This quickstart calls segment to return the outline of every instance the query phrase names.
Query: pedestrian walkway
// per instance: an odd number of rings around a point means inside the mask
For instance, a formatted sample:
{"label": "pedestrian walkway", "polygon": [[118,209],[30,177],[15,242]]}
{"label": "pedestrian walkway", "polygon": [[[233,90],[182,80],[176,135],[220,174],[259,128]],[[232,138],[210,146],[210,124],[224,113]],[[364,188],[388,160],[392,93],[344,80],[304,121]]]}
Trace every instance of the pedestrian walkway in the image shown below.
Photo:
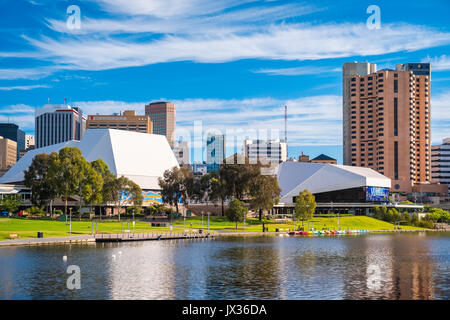
{"label": "pedestrian walkway", "polygon": [[65,243],[73,243],[92,242],[96,241],[94,235],[78,235],[80,236],[60,237],[34,238],[18,239],[0,241],[0,247],[5,246],[28,245],[52,244]]}

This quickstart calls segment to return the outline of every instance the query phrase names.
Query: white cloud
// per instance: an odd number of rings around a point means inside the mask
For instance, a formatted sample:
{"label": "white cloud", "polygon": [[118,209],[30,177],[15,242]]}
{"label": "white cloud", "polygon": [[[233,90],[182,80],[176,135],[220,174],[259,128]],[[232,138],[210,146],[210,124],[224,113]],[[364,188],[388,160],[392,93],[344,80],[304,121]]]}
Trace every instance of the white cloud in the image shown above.
{"label": "white cloud", "polygon": [[431,138],[433,144],[437,144],[441,143],[444,138],[450,137],[450,92],[446,92],[436,95],[432,95],[431,100]]}
{"label": "white cloud", "polygon": [[165,18],[170,17],[182,17],[209,14],[243,4],[256,1],[254,0],[229,0],[219,1],[197,0],[150,0],[92,0],[93,2],[97,2],[105,12],[133,15],[148,15]]}
{"label": "white cloud", "polygon": [[327,73],[340,72],[342,69],[323,67],[304,66],[300,67],[285,68],[271,69],[261,69],[252,71],[255,73],[261,73],[271,75],[277,75],[290,76],[303,75],[320,74]]}
{"label": "white cloud", "polygon": [[50,88],[50,86],[46,85],[25,85],[23,86],[16,86],[0,87],[0,91],[4,91],[19,90],[29,90],[41,88]]}
{"label": "white cloud", "polygon": [[440,55],[442,56],[432,58],[428,56],[427,58],[423,59],[422,63],[423,62],[430,62],[431,64],[432,71],[446,71],[450,70],[450,56],[444,55]]}
{"label": "white cloud", "polygon": [[0,69],[0,80],[9,80],[22,79],[35,80],[47,77],[54,72],[57,68],[40,67],[42,68],[37,68],[5,69]]}
{"label": "white cloud", "polygon": [[134,39],[91,36],[63,36],[59,39],[44,37],[39,39],[25,38],[51,61],[68,68],[88,70],[99,70],[146,65],[156,63],[176,61],[191,61],[207,63],[225,62],[248,58],[283,60],[314,60],[352,56],[364,56],[377,55],[407,50],[411,51],[450,43],[450,34],[423,27],[404,24],[385,24],[381,30],[369,30],[362,24],[332,24],[324,25],[296,24],[280,24],[261,27],[256,31],[243,34],[237,33],[213,35],[209,34],[167,35],[155,40],[138,41]]}
{"label": "white cloud", "polygon": [[[342,115],[341,108],[342,100],[340,96],[326,95],[285,100],[268,97],[264,98],[244,99],[198,99],[170,100],[175,104],[177,111],[177,130],[187,130],[193,135],[194,122],[201,120],[203,129],[213,128],[225,133],[226,130],[261,130],[266,133],[271,130],[278,131],[280,137],[284,137],[284,105],[288,104],[288,132],[290,145],[341,145],[341,134],[333,135],[329,132],[341,132],[341,123]],[[151,101],[143,102],[101,101],[84,101],[73,103],[82,108],[85,114],[107,114],[118,113],[127,109],[136,110],[138,114],[144,114],[144,106]]]}

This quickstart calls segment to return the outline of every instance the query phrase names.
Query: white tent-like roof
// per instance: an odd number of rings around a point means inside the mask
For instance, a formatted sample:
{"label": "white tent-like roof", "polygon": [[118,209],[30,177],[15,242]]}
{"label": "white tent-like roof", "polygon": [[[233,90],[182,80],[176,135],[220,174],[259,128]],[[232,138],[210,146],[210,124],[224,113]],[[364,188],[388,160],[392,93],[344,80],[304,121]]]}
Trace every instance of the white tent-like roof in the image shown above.
{"label": "white tent-like roof", "polygon": [[65,147],[78,147],[87,161],[94,161],[100,158],[108,165],[111,172],[117,176],[124,176],[132,180],[139,185],[142,189],[151,190],[160,190],[157,179],[163,176],[164,171],[175,166],[178,167],[178,163],[169,145],[165,136],[161,135],[134,132],[121,130],[109,129],[88,129],[80,141],[70,141],[41,148],[28,151],[4,176],[0,178],[0,183],[15,183],[24,181],[24,171],[30,166],[35,155],[42,153],[48,153],[56,152]]}
{"label": "white tent-like roof", "polygon": [[319,193],[360,187],[369,186],[391,188],[391,180],[383,175],[369,168],[339,165],[316,163],[290,162],[283,162],[278,166],[277,175],[278,182],[281,189],[281,203],[293,203],[293,197],[297,196],[302,191],[306,189],[314,194]]}

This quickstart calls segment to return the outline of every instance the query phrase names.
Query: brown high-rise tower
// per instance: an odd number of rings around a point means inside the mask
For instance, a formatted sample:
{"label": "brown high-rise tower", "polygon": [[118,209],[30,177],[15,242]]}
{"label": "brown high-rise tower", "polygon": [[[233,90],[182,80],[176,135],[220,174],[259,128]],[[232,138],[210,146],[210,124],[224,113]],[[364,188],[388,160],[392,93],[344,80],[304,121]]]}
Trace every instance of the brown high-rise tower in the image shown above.
{"label": "brown high-rise tower", "polygon": [[357,70],[361,63],[346,63],[343,68],[344,146],[344,164],[348,165],[369,167],[383,174],[392,179],[392,192],[413,192],[413,185],[429,184],[431,179],[430,107],[430,64],[424,63],[397,65],[396,70],[384,70],[376,71],[376,65],[367,64],[362,72]]}
{"label": "brown high-rise tower", "polygon": [[169,102],[154,102],[145,106],[145,115],[150,116],[152,122],[153,128],[153,134],[165,135],[171,147],[174,148],[175,144],[175,131],[176,113],[176,109],[174,104]]}

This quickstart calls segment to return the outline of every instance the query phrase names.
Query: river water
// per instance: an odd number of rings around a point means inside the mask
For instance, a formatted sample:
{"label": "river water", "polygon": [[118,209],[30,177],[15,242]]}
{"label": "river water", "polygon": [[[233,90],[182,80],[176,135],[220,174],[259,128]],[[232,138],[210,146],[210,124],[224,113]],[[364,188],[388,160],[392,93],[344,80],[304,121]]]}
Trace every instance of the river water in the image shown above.
{"label": "river water", "polygon": [[[0,248],[0,299],[450,299],[450,233],[407,233],[328,237],[282,237],[268,236],[224,237],[202,240],[183,240],[71,245],[58,245]],[[66,272],[69,265],[80,266],[81,290],[69,290],[66,283],[70,275]],[[67,256],[67,261],[63,261],[63,256]]]}

